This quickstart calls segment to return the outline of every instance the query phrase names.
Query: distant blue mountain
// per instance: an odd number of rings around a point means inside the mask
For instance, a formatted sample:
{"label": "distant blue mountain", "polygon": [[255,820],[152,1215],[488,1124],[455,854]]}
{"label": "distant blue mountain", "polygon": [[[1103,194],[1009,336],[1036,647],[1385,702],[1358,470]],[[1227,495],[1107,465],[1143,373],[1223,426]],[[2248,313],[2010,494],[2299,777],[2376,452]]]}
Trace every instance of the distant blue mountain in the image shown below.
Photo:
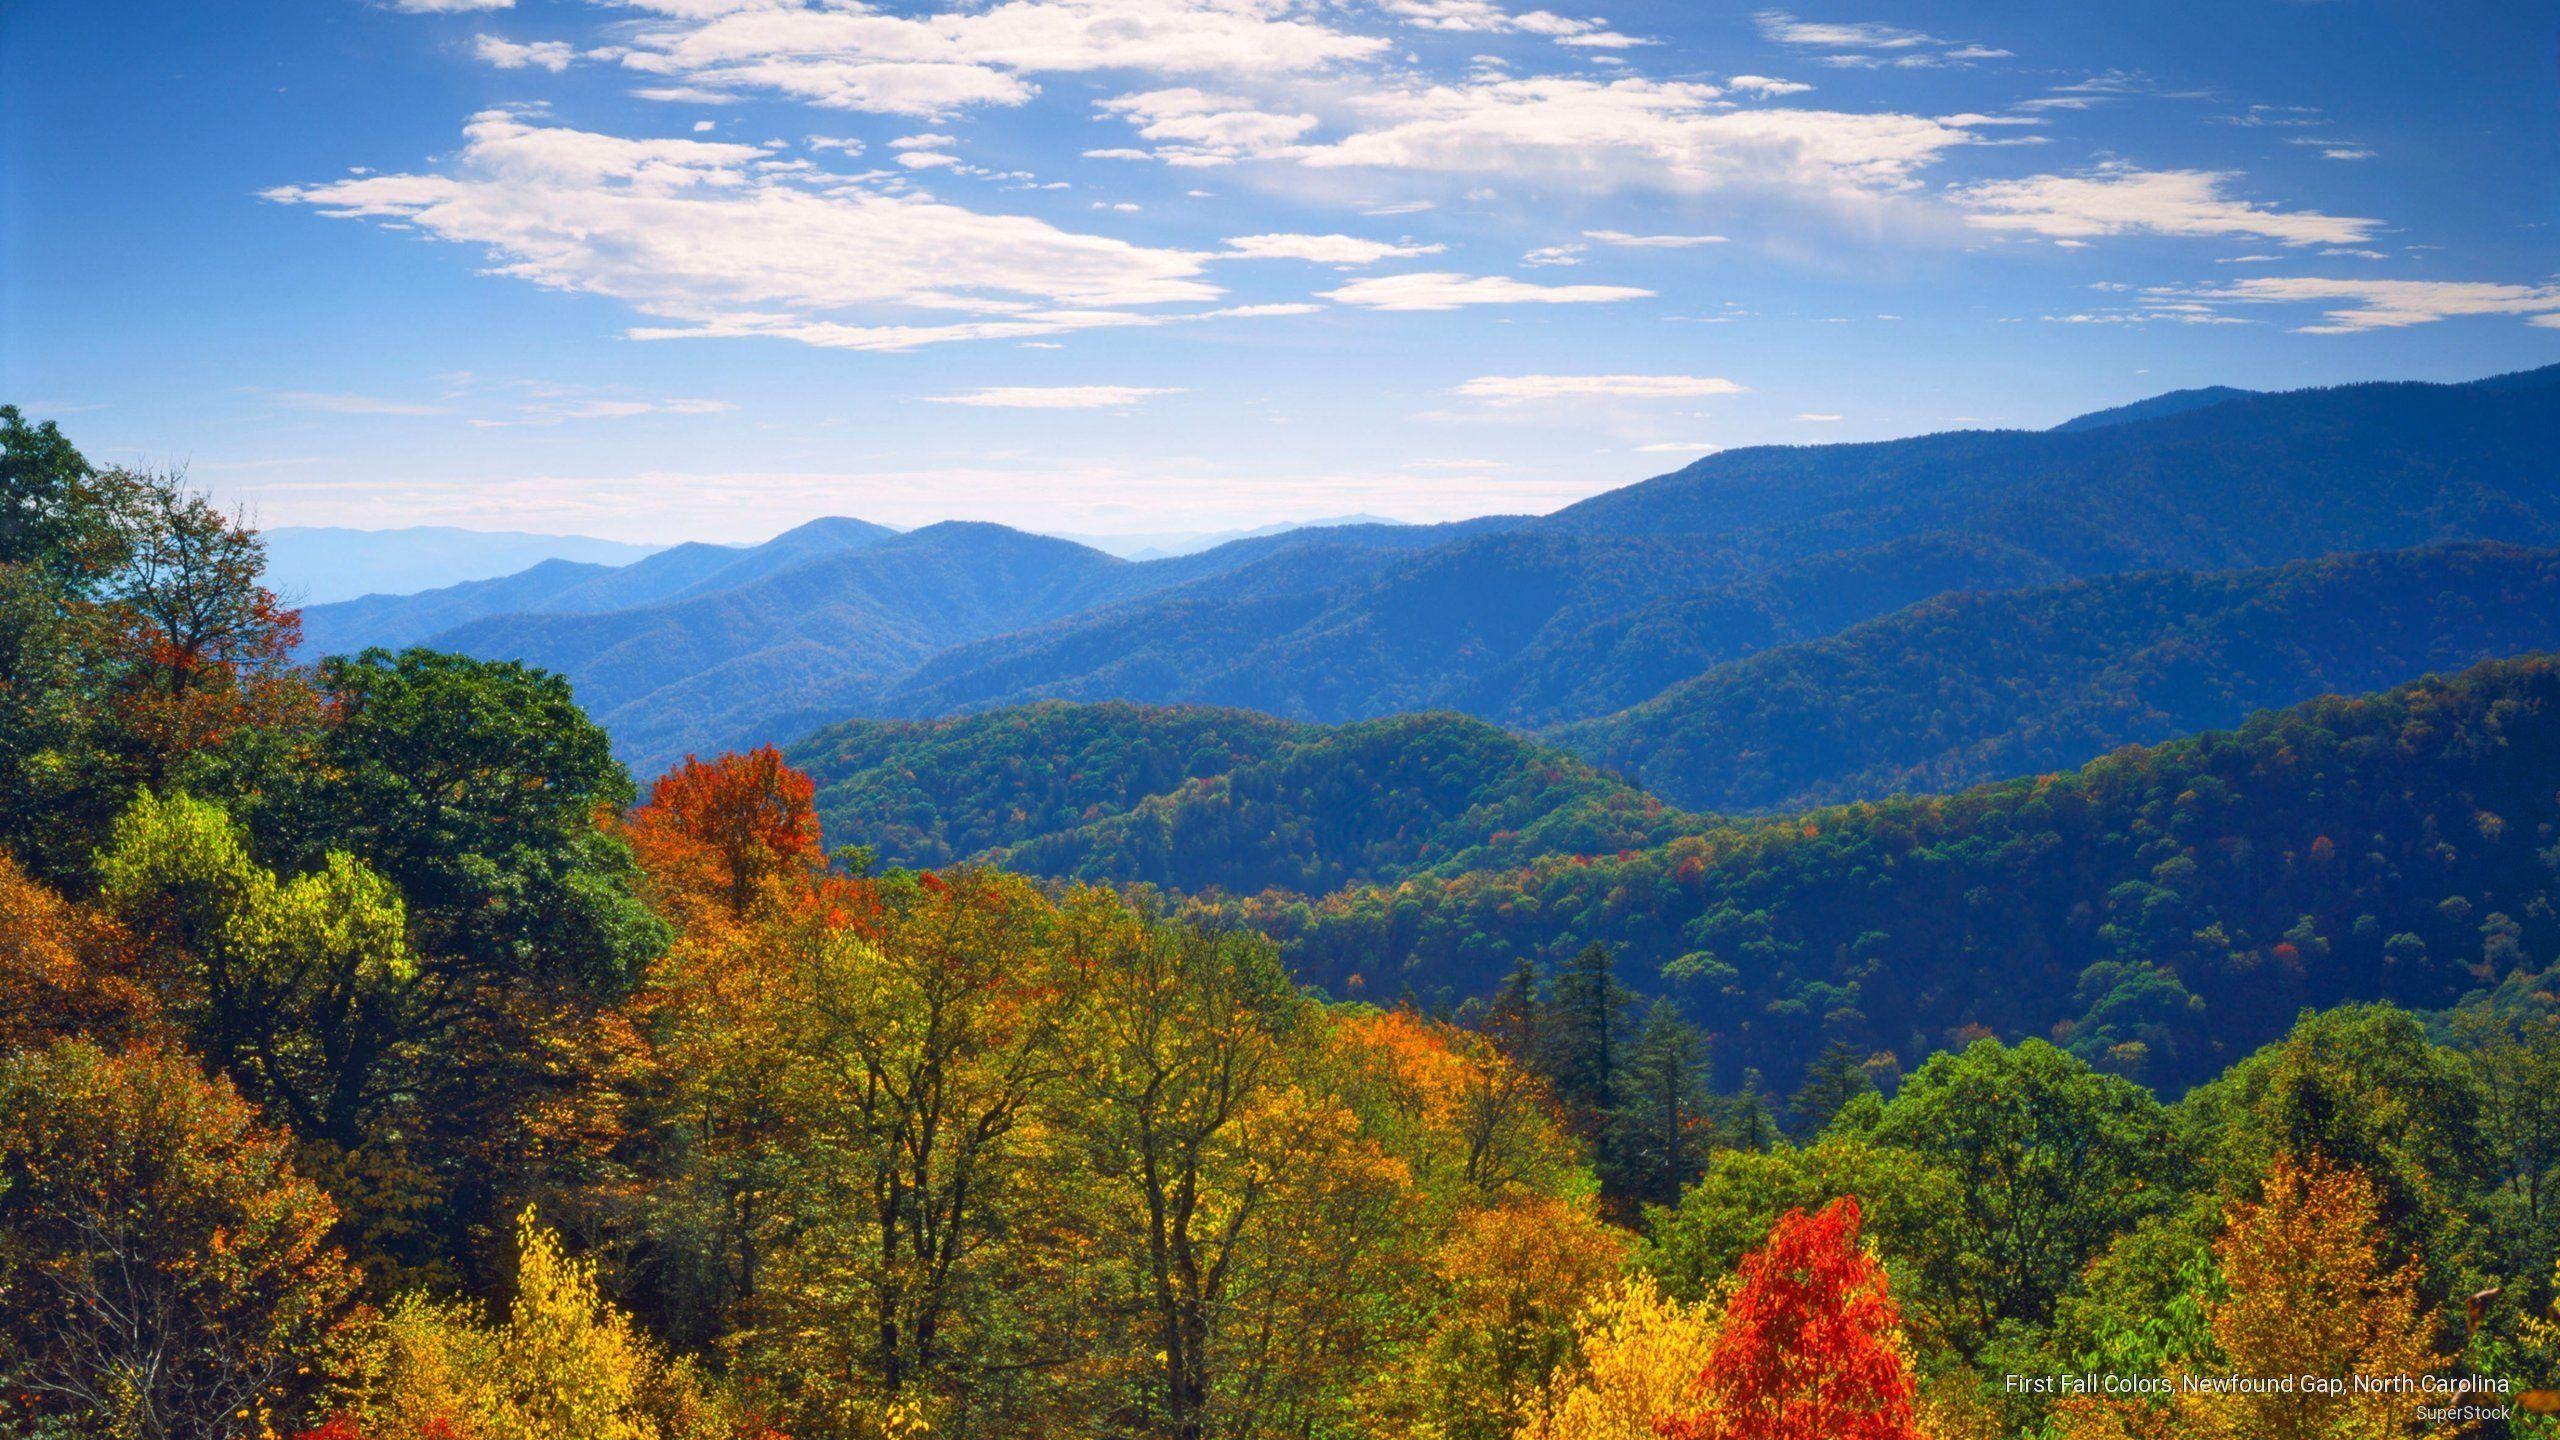
{"label": "distant blue mountain", "polygon": [[413,594],[377,594],[336,604],[312,605],[304,610],[305,656],[345,653],[376,645],[397,647],[414,644],[434,634],[490,616],[521,613],[586,614],[667,604],[702,593],[735,587],[801,564],[873,543],[898,532],[860,520],[833,518],[812,521],[756,546],[739,548],[699,543],[679,544],[618,565],[552,559],[516,573]]}
{"label": "distant blue mountain", "polygon": [[517,573],[537,563],[553,560],[623,566],[665,548],[570,535],[472,530],[439,525],[376,530],[329,527],[282,527],[265,530],[269,586],[296,604],[318,605],[374,594],[404,594]]}
{"label": "distant blue mountain", "polygon": [[2075,432],[2180,414],[2254,396],[2260,392],[2225,386],[2213,386],[2169,392],[2124,405],[2079,415],[2052,427],[2055,432]]}

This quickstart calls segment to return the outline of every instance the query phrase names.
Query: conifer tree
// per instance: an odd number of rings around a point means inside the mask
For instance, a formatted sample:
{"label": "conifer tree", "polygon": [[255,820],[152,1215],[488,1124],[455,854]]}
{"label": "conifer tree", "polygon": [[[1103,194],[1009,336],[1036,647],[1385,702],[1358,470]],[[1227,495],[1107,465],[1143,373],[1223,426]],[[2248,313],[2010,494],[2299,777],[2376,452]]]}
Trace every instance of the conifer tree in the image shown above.
{"label": "conifer tree", "polygon": [[1711,1137],[1713,1097],[1706,1088],[1707,1047],[1702,1033],[1681,1018],[1673,1002],[1658,999],[1650,1009],[1621,1069],[1608,1149],[1611,1167],[1602,1177],[1615,1192],[1650,1205],[1675,1203],[1682,1187],[1702,1172]]}
{"label": "conifer tree", "polygon": [[1799,1138],[1808,1138],[1820,1132],[1852,1101],[1876,1088],[1855,1045],[1836,1039],[1808,1067],[1805,1078],[1788,1105],[1794,1132]]}

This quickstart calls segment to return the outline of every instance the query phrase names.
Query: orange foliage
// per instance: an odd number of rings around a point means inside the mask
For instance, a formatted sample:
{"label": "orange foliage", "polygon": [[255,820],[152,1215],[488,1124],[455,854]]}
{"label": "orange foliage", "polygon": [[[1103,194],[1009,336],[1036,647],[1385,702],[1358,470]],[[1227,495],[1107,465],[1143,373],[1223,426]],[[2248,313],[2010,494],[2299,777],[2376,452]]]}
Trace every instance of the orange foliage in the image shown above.
{"label": "orange foliage", "polygon": [[655,781],[647,803],[632,815],[628,831],[642,862],[674,908],[683,909],[687,900],[715,895],[733,915],[744,915],[765,883],[779,876],[813,870],[823,861],[812,778],[789,767],[770,745],[742,754],[726,754],[706,764],[691,756]]}
{"label": "orange foliage", "polygon": [[0,1051],[35,1046],[54,1038],[81,1034],[112,1041],[151,1028],[158,1011],[156,998],[142,978],[135,949],[122,929],[100,914],[66,901],[24,874],[5,851],[0,851]]}
{"label": "orange foliage", "polygon": [[1718,1336],[1695,1386],[1700,1409],[1657,1423],[1664,1440],[1921,1440],[1914,1416],[1916,1389],[1900,1339],[1898,1309],[1889,1294],[1885,1271],[1856,1242],[1862,1214],[1855,1199],[1843,1197],[1811,1217],[1796,1209],[1775,1223],[1765,1245],[1745,1258]]}

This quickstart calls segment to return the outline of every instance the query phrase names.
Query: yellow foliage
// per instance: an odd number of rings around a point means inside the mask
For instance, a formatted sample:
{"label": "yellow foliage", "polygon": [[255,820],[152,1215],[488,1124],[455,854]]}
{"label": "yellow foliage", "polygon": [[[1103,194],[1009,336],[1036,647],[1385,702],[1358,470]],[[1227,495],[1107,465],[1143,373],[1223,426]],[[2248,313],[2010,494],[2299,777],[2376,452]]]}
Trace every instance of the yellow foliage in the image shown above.
{"label": "yellow foliage", "polygon": [[737,1433],[734,1419],[682,1362],[670,1362],[598,1293],[593,1265],[567,1257],[555,1236],[537,1226],[529,1209],[519,1222],[518,1294],[504,1322],[491,1324],[473,1307],[412,1295],[397,1304],[360,1356],[360,1393],[348,1408],[369,1440],[709,1440]]}
{"label": "yellow foliage", "polygon": [[2415,1383],[2445,1362],[2431,1346],[2432,1321],[2419,1309],[2415,1260],[2388,1269],[2379,1251],[2383,1233],[2375,1189],[2361,1174],[2313,1155],[2301,1161],[2281,1155],[2268,1168],[2259,1201],[2231,1203],[2214,1253],[2229,1294],[2208,1311],[2224,1374],[2237,1377],[2313,1376],[2406,1379],[2410,1389],[2316,1393],[2301,1387],[2264,1393],[2180,1393],[2172,1406],[2086,1401],[2067,1403],[2056,1410],[2063,1440],[2143,1440],[2173,1436],[2198,1440],[2395,1440],[2412,1432],[2418,1408],[2431,1400]]}
{"label": "yellow foliage", "polygon": [[1649,1276],[1615,1283],[1574,1320],[1577,1359],[1555,1369],[1536,1414],[1516,1432],[1517,1440],[1656,1440],[1656,1422],[1684,1410],[1715,1334],[1721,1303],[1686,1304],[1662,1295]]}

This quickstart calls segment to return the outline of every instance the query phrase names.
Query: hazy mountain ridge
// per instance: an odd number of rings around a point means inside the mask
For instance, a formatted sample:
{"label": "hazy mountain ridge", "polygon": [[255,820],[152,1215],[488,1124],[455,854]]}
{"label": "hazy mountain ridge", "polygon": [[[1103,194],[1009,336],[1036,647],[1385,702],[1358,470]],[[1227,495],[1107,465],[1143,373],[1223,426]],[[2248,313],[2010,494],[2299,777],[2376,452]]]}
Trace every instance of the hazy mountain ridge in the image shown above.
{"label": "hazy mountain ridge", "polygon": [[1675,803],[1723,811],[1781,810],[2072,768],[2125,743],[2150,743],[2237,724],[2249,714],[2325,694],[2378,691],[2425,673],[2560,645],[2560,553],[2483,542],[2326,558],[2246,571],[2143,571],[2021,591],[1946,594],[1831,636],[1716,667],[1620,714],[1547,731],[1550,742],[1626,773]]}
{"label": "hazy mountain ridge", "polygon": [[819,522],[744,553],[686,546],[606,572],[556,566],[394,603],[314,607],[310,650],[419,641],[563,670],[644,771],[690,750],[785,740],[846,715],[927,717],[1054,698],[1243,706],[1326,724],[1441,708],[1529,728],[1609,716],[1732,661],[1824,637],[1949,590],[2010,590],[2123,571],[2262,567],[2329,554],[2477,540],[2560,545],[2560,366],[2466,385],[2366,385],[2279,394],[2165,395],[2055,432],[1965,432],[1870,444],[1733,450],[1537,519],[1295,530],[1173,559],[1133,562],[998,526],[938,526],[896,537],[857,521]]}

